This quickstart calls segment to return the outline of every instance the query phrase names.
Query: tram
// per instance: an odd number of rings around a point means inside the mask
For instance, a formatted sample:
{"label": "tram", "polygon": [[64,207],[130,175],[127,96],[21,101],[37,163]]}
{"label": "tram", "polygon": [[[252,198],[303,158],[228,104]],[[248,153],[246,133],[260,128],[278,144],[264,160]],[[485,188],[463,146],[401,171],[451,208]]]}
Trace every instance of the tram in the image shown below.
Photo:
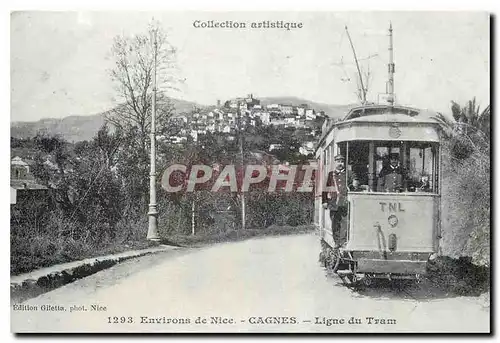
{"label": "tram", "polygon": [[[321,243],[321,260],[348,284],[362,280],[368,285],[375,278],[398,279],[419,279],[425,275],[428,262],[433,259],[438,251],[441,234],[440,228],[441,156],[441,129],[434,112],[408,107],[389,104],[385,105],[368,105],[351,108],[343,119],[335,123],[323,133],[315,152],[320,172],[318,182],[324,186],[327,173],[335,168],[334,156],[341,155],[345,157],[345,173],[347,189],[347,215],[342,221],[347,235],[344,243],[335,242],[330,211],[323,203],[322,197],[316,194],[315,203],[315,223]],[[397,189],[388,189],[382,186],[381,173],[383,168],[388,165],[390,156],[395,158],[404,171],[402,186]],[[351,186],[353,174],[361,185],[355,189]]]}

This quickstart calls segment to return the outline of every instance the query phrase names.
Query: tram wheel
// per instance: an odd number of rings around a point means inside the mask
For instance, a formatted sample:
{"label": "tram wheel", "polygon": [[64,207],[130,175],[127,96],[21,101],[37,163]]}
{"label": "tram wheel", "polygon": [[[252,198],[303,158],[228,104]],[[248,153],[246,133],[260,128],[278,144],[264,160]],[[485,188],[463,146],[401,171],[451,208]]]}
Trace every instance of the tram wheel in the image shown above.
{"label": "tram wheel", "polygon": [[341,253],[339,249],[337,248],[336,247],[333,251],[332,255],[333,259],[333,265],[332,270],[335,274],[338,271],[342,257],[341,258]]}
{"label": "tram wheel", "polygon": [[355,286],[358,282],[358,280],[356,274],[352,273],[353,274],[349,274],[341,275],[343,274],[338,274],[345,286],[351,287]]}
{"label": "tram wheel", "polygon": [[366,274],[364,278],[362,279],[363,283],[363,285],[368,287],[372,285],[373,283],[373,279],[371,275]]}
{"label": "tram wheel", "polygon": [[358,283],[357,282],[358,280],[356,274],[353,273],[353,274],[348,275],[349,280],[351,283],[352,284]]}

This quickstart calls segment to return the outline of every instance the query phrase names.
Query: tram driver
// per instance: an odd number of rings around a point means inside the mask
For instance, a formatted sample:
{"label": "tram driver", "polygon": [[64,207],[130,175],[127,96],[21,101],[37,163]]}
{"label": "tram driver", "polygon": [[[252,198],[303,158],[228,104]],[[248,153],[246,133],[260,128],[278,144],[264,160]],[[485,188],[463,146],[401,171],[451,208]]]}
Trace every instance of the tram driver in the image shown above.
{"label": "tram driver", "polygon": [[345,157],[339,154],[334,157],[335,165],[335,170],[328,173],[327,182],[327,186],[334,186],[337,192],[322,192],[322,200],[323,206],[329,210],[332,226],[332,234],[337,248],[346,242],[347,238],[347,218],[348,212],[347,189],[346,180],[348,183],[345,165]]}
{"label": "tram driver", "polygon": [[382,168],[380,172],[378,180],[377,189],[380,192],[403,192],[406,188],[406,180],[405,173],[403,169],[400,164],[399,153],[391,153],[389,157],[390,163]]}

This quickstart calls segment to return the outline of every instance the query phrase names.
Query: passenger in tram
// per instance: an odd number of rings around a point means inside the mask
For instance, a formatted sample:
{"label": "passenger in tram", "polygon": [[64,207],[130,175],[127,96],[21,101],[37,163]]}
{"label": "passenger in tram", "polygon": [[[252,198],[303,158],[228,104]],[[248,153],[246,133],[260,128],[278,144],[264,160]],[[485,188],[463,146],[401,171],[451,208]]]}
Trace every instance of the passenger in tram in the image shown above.
{"label": "passenger in tram", "polygon": [[352,178],[352,182],[350,186],[349,185],[349,190],[353,192],[361,192],[368,191],[368,185],[361,185],[361,182],[359,176],[356,174],[354,174]]}
{"label": "passenger in tram", "polygon": [[405,173],[403,169],[400,164],[399,154],[395,153],[390,153],[390,163],[382,168],[378,179],[377,190],[380,192],[403,192],[406,188],[406,180]]}
{"label": "passenger in tram", "polygon": [[419,187],[416,188],[416,192],[431,192],[432,190],[430,184],[430,180],[429,175],[425,174],[422,174],[420,179],[420,183]]}

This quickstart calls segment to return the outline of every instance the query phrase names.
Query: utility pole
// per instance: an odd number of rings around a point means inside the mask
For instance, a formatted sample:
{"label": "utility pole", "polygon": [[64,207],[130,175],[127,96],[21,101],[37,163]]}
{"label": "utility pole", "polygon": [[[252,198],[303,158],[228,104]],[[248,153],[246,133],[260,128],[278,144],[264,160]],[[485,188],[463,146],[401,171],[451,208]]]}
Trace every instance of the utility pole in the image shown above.
{"label": "utility pole", "polygon": [[354,46],[350,36],[348,30],[347,26],[345,26],[345,30],[351,46],[353,53],[358,73],[361,87],[361,99],[363,106],[366,102],[366,90],[364,86],[362,74],[359,65]]}
{"label": "utility pole", "polygon": [[[196,192],[192,192],[192,196],[191,217],[191,234],[193,237],[196,233]],[[196,155],[197,157],[198,153],[198,130],[197,132],[199,125],[198,118],[199,110],[196,105],[193,108],[193,113],[197,114],[194,124],[195,131],[195,135],[193,137],[195,147]]]}
{"label": "utility pole", "polygon": [[194,197],[192,201],[191,218],[191,235],[194,236],[196,232],[195,227],[195,202]]}
{"label": "utility pole", "polygon": [[393,52],[393,44],[392,23],[390,23],[389,34],[389,49],[388,47],[389,53],[388,75],[388,79],[387,88],[388,98],[387,100],[390,104],[391,106],[394,105],[395,100],[394,97],[394,80],[395,66]]}
{"label": "utility pole", "polygon": [[[240,158],[242,171],[245,170],[244,167],[243,141],[242,129],[241,106],[240,102],[238,102],[238,103],[238,108],[239,126],[238,124],[239,132],[239,142]],[[246,213],[245,194],[242,187],[241,192],[241,202],[242,224],[242,230],[246,230]]]}
{"label": "utility pole", "polygon": [[151,128],[150,139],[151,143],[150,162],[150,199],[148,216],[149,220],[147,239],[153,241],[160,241],[157,224],[157,216],[158,214],[156,200],[156,91],[157,93],[156,84],[157,54],[157,33],[155,28],[152,35],[154,40],[153,45],[154,49],[153,82],[152,109]]}

